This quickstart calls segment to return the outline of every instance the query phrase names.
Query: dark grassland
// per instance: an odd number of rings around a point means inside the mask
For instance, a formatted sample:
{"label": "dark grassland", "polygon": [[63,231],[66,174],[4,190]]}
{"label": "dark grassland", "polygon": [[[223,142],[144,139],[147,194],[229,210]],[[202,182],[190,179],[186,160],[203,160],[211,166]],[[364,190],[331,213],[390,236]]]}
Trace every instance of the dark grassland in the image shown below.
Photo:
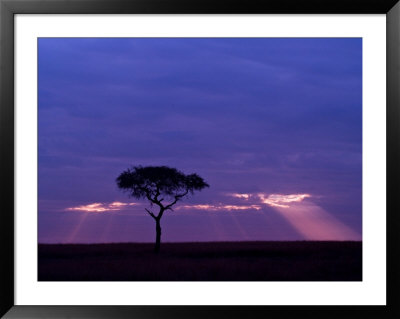
{"label": "dark grassland", "polygon": [[322,242],[304,241],[282,242],[267,241],[265,242],[217,242],[195,243],[162,243],[160,252],[157,256],[153,252],[153,244],[141,243],[93,244],[59,244],[55,245],[45,244],[39,244],[38,252],[38,281],[45,281],[358,281],[362,280],[362,242]]}

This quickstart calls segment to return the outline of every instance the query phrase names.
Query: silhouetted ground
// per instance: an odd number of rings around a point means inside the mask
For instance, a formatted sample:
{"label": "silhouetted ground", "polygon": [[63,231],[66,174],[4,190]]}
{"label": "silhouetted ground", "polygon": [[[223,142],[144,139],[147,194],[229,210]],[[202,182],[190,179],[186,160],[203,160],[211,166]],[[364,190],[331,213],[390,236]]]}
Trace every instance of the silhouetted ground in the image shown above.
{"label": "silhouetted ground", "polygon": [[358,281],[362,280],[362,242],[315,242],[311,241],[279,242],[265,242],[218,242],[196,243],[162,243],[159,255],[153,254],[153,244],[138,243],[55,245],[39,244],[38,281]]}

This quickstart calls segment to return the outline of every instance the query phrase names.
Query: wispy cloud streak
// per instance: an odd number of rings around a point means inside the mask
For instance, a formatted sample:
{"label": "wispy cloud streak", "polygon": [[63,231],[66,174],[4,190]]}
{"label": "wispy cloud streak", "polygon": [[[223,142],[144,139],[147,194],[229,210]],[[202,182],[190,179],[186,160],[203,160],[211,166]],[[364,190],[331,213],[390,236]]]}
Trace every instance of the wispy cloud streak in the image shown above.
{"label": "wispy cloud streak", "polygon": [[101,213],[103,212],[118,211],[129,206],[133,206],[138,204],[135,203],[113,202],[108,204],[104,203],[94,203],[72,207],[69,207],[64,210],[69,211],[73,211],[88,212]]}
{"label": "wispy cloud streak", "polygon": [[227,205],[219,204],[215,205],[203,204],[199,204],[197,205],[186,205],[180,206],[176,209],[194,209],[199,210],[218,211],[225,210],[229,211],[238,210],[247,210],[251,209],[260,210],[262,207],[259,205]]}
{"label": "wispy cloud streak", "polygon": [[254,194],[240,193],[233,193],[229,195],[235,198],[242,199],[247,200],[245,201],[251,200],[254,202],[266,204],[269,206],[274,207],[289,208],[292,203],[301,202],[305,199],[312,196],[309,194],[269,194],[269,195],[261,193]]}
{"label": "wispy cloud streak", "polygon": [[258,194],[259,197],[263,203],[268,205],[272,207],[289,208],[291,203],[294,203],[301,202],[306,198],[312,197],[311,196],[310,194],[291,194],[287,195],[277,194],[272,194],[267,197],[263,194]]}

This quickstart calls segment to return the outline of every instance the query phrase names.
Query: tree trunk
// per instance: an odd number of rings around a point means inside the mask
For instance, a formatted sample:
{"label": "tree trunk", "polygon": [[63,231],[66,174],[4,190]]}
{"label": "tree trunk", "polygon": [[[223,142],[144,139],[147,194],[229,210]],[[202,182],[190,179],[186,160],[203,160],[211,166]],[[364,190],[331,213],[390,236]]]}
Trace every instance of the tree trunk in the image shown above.
{"label": "tree trunk", "polygon": [[160,219],[156,219],[156,237],[155,250],[154,248],[155,253],[158,253],[160,250],[161,234],[161,232]]}

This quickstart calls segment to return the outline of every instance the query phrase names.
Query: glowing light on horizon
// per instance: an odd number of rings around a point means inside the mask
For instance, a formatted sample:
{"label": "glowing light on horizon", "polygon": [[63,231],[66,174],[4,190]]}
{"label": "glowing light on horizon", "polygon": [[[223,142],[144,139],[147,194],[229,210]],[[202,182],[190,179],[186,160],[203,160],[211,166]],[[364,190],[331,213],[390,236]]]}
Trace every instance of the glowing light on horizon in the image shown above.
{"label": "glowing light on horizon", "polygon": [[262,202],[263,203],[268,205],[272,207],[288,208],[290,207],[289,203],[296,203],[301,202],[306,198],[308,198],[312,196],[309,194],[290,194],[286,195],[280,194],[271,194],[267,197],[263,194],[258,194],[258,196]]}
{"label": "glowing light on horizon", "polygon": [[[296,232],[306,240],[362,240],[361,234],[355,231],[350,227],[322,208],[312,202],[304,199],[312,197],[310,194],[268,194],[259,193],[255,194],[228,194],[241,200],[244,205],[236,204],[227,204],[223,203],[213,204],[205,204],[183,205],[175,207],[178,210],[204,210],[210,218],[210,221],[218,240],[226,240],[230,237],[224,230],[219,228],[219,220],[214,218],[220,215],[211,213],[219,211],[234,212],[245,212],[251,210],[262,211],[265,205],[269,206],[290,224]],[[66,208],[65,211],[75,211],[93,213],[115,212],[117,213],[109,215],[121,214],[116,211],[124,210],[139,203],[133,203],[114,201],[115,202],[105,203],[98,202]],[[84,225],[90,218],[88,214],[82,214],[77,223],[67,238],[67,242],[74,242],[83,231]],[[248,239],[252,237],[236,218],[238,214],[226,214],[231,217],[237,231],[243,239]],[[108,237],[110,232],[112,219],[108,218],[106,226],[101,236],[105,241]]]}
{"label": "glowing light on horizon", "polygon": [[65,209],[67,211],[72,211],[91,212],[98,213],[112,211],[118,211],[122,209],[127,206],[132,206],[137,204],[135,203],[125,203],[116,201],[108,204],[102,203],[93,203],[85,205],[82,205],[74,207],[70,207]]}
{"label": "glowing light on horizon", "polygon": [[270,194],[268,195],[260,193],[258,194],[230,194],[234,197],[247,200],[252,198],[252,201],[268,205],[281,215],[295,230],[307,240],[361,240],[361,235],[326,211],[317,205],[309,201],[303,201],[313,196],[307,193],[301,194]]}
{"label": "glowing light on horizon", "polygon": [[112,202],[112,203],[108,205],[111,207],[121,207],[129,205],[135,205],[135,203],[130,203],[116,202]]}
{"label": "glowing light on horizon", "polygon": [[197,205],[186,205],[178,207],[177,209],[189,209],[204,210],[213,211],[226,210],[230,211],[235,210],[246,210],[251,209],[260,210],[262,207],[259,205],[213,205],[203,204],[199,204]]}
{"label": "glowing light on horizon", "polygon": [[208,204],[186,205],[180,206],[176,209],[190,209],[203,210],[214,211],[227,210],[229,211],[238,210],[236,211],[253,209],[258,210],[262,210],[262,204],[266,204],[273,207],[277,207],[286,208],[290,207],[290,203],[302,202],[306,198],[311,197],[311,194],[291,194],[287,195],[277,194],[270,194],[268,197],[264,194],[233,193],[228,196],[230,196],[248,201],[248,200],[252,199],[253,204],[241,205],[228,204],[224,204],[212,205]]}
{"label": "glowing light on horizon", "polygon": [[251,196],[251,194],[241,193],[232,193],[234,194],[229,194],[232,196],[236,198],[244,199],[248,200]]}

